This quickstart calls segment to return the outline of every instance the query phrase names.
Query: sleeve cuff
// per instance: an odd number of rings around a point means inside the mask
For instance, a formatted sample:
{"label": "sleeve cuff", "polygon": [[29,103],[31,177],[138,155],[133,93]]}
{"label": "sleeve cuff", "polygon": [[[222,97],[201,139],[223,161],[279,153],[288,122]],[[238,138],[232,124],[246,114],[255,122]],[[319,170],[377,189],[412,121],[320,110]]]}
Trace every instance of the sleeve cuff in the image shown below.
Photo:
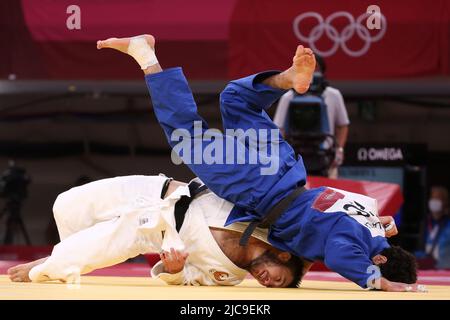
{"label": "sleeve cuff", "polygon": [[155,278],[158,278],[164,281],[169,284],[178,285],[183,284],[184,278],[184,270],[174,274],[164,272],[164,266],[163,264],[160,260],[151,270],[151,276]]}

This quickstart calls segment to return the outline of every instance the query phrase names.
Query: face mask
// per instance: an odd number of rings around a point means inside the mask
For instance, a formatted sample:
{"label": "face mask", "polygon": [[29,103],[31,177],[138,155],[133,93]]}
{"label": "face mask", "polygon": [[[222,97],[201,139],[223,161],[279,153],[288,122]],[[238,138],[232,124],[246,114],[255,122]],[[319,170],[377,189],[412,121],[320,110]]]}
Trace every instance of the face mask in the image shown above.
{"label": "face mask", "polygon": [[429,202],[429,208],[431,212],[438,212],[442,211],[442,207],[443,205],[441,200],[437,199],[430,199]]}

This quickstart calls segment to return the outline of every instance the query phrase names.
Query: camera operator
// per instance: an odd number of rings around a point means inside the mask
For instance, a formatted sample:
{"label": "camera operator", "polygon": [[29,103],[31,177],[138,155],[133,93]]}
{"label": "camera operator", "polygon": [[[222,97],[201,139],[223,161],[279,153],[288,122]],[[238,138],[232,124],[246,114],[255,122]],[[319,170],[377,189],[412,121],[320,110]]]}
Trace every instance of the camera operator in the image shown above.
{"label": "camera operator", "polygon": [[[321,95],[327,107],[327,112],[329,124],[329,130],[330,134],[335,136],[336,142],[336,152],[334,161],[328,171],[328,177],[335,179],[338,177],[338,167],[343,163],[344,157],[344,149],[348,135],[348,127],[350,123],[344,101],[343,97],[339,90],[328,85],[327,81],[323,77],[323,83],[318,85],[324,85],[323,91]],[[290,90],[280,98],[274,118],[274,122],[280,129],[283,136],[285,136],[285,125],[290,103],[295,96],[294,90]],[[315,54],[317,64],[316,65],[316,72],[325,76],[326,69],[326,65],[321,55]]]}

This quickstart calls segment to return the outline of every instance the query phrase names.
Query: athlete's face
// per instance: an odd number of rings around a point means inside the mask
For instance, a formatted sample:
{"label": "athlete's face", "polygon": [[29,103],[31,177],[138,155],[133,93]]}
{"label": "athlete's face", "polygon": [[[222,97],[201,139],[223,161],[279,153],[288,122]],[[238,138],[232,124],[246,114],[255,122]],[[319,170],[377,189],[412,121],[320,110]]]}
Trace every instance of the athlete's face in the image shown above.
{"label": "athlete's face", "polygon": [[293,278],[292,272],[282,261],[278,259],[276,255],[268,251],[257,258],[253,260],[250,266],[249,271],[256,280],[262,285],[268,287],[286,287],[292,282]]}

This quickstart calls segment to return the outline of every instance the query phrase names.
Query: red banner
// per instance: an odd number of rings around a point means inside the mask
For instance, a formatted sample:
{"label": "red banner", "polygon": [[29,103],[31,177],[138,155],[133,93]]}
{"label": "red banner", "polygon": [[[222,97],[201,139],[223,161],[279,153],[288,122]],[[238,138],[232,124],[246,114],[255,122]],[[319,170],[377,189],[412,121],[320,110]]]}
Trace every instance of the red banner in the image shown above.
{"label": "red banner", "polygon": [[[72,1],[68,0],[6,0],[5,10],[0,10],[0,18],[4,16],[7,21],[12,12],[21,11],[3,34],[8,38],[14,33],[14,38],[10,42],[9,52],[0,53],[0,59],[9,63],[0,67],[0,76],[4,77],[12,73],[19,79],[32,78],[59,79],[138,79],[143,77],[135,62],[111,50],[97,51],[96,41],[101,39],[151,33],[157,38],[156,52],[163,67],[182,66],[189,78],[206,79],[225,79],[227,72],[227,43],[230,19],[236,0],[219,1],[199,0],[188,1],[178,0],[126,0],[121,1],[87,0]],[[79,29],[72,26],[78,15]],[[21,29],[22,23],[27,29]]]}
{"label": "red banner", "polygon": [[380,10],[380,29],[368,30],[366,10],[374,1],[331,1],[323,0],[309,1],[287,0],[282,2],[269,0],[251,0],[238,2],[232,18],[230,37],[230,77],[238,77],[267,68],[282,69],[288,67],[295,49],[298,43],[313,48],[324,56],[327,64],[329,77],[335,79],[365,79],[411,77],[449,74],[450,5],[448,1],[413,1],[409,0],[381,1],[376,2]]}
{"label": "red banner", "polygon": [[[33,38],[38,41],[94,41],[112,36],[121,37],[145,33],[152,33],[159,39],[163,41],[216,40],[228,38],[228,25],[236,0],[219,1],[201,0],[186,1],[182,0],[125,0],[121,1],[87,0],[76,1],[70,0],[22,0],[23,13],[28,27]],[[80,29],[71,29],[66,25],[71,22],[70,16],[79,12],[80,16]]]}
{"label": "red banner", "polygon": [[[374,2],[367,0],[331,1],[327,0],[306,1],[292,0],[228,0],[220,1],[198,0],[122,0],[118,1],[90,0],[70,0],[5,0],[0,3],[0,17],[3,24],[0,33],[9,47],[1,53],[0,77],[15,73],[18,79],[31,78],[60,79],[122,79],[139,78],[141,74],[132,67],[134,62],[111,51],[98,52],[95,47],[96,40],[113,36],[119,37],[147,33],[153,33],[157,39],[157,53],[163,67],[182,66],[191,79],[231,79],[268,69],[282,69],[288,66],[297,45],[301,44],[313,48],[324,56],[328,67],[328,77],[332,79],[378,79],[449,75],[450,37],[450,2],[445,0],[415,0],[377,1],[379,13],[368,18],[367,9]],[[77,15],[80,28],[70,27]]]}

